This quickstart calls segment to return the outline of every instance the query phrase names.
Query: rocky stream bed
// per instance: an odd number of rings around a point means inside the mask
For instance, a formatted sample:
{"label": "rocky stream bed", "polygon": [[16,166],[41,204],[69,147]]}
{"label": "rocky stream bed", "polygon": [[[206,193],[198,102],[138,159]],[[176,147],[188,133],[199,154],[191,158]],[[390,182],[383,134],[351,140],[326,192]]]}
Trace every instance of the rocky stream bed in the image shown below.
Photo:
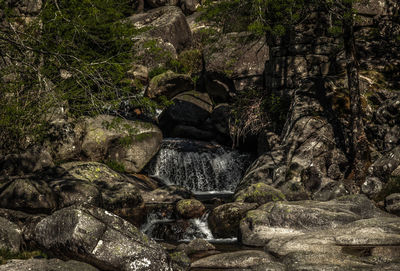
{"label": "rocky stream bed", "polygon": [[[131,15],[127,20],[137,28],[150,29],[137,36],[133,48],[140,59],[133,64],[128,78],[137,85],[139,81],[145,97],[156,99],[162,95],[174,101],[156,117],[148,116],[138,109],[129,107],[97,116],[72,119],[65,114],[56,115],[51,121],[51,139],[42,146],[34,146],[22,153],[9,153],[0,157],[0,271],[70,271],[255,270],[259,271],[288,270],[400,270],[400,93],[398,80],[381,82],[387,68],[399,65],[400,49],[382,38],[379,43],[369,34],[387,31],[399,31],[393,20],[399,9],[397,1],[374,0],[364,6],[357,6],[361,17],[357,32],[362,71],[360,81],[371,160],[362,183],[354,183],[349,173],[348,140],[344,136],[349,134],[348,101],[343,94],[346,83],[343,56],[335,51],[340,42],[326,33],[321,35],[318,26],[327,24],[327,15],[315,12],[296,29],[290,41],[267,45],[266,38],[253,40],[248,32],[221,33],[206,22],[199,21],[198,1],[154,1],[146,0],[145,12]],[[283,108],[285,120],[277,119],[259,133],[251,133],[235,142],[231,137],[232,103],[239,92],[250,90],[270,90]],[[147,47],[150,40],[175,60],[189,55],[193,63],[190,75],[166,71],[152,77],[148,74],[166,62]],[[14,4],[22,14],[33,16],[39,12],[42,0]]]}

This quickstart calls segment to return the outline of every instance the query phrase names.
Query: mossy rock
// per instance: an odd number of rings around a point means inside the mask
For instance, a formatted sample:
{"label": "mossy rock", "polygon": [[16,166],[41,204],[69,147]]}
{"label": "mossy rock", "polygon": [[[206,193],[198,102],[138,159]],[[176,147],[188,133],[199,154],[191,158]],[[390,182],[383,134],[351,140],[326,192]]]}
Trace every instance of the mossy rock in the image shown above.
{"label": "mossy rock", "polygon": [[150,98],[154,98],[162,95],[170,99],[182,92],[189,91],[193,90],[194,86],[192,80],[189,75],[174,73],[176,72],[168,71],[163,73],[156,76],[151,79],[149,86],[146,91],[145,95]]}
{"label": "mossy rock", "polygon": [[143,168],[158,151],[162,140],[162,133],[158,127],[151,123],[139,121],[132,121],[108,115],[100,115],[95,118],[90,118],[86,119],[86,132],[83,140],[82,147],[83,154],[92,161],[112,161],[113,165],[118,165],[118,168],[130,173],[136,173],[143,169]]}
{"label": "mossy rock", "polygon": [[205,210],[205,206],[199,201],[194,199],[184,199],[179,201],[176,205],[176,209],[179,215],[183,217],[188,219],[192,218],[196,218],[200,217],[204,214]]}
{"label": "mossy rock", "polygon": [[264,204],[264,203],[280,201],[285,201],[286,199],[285,195],[279,190],[271,186],[261,182],[259,183],[253,184],[235,194],[235,202],[241,202],[256,203],[260,205]]}

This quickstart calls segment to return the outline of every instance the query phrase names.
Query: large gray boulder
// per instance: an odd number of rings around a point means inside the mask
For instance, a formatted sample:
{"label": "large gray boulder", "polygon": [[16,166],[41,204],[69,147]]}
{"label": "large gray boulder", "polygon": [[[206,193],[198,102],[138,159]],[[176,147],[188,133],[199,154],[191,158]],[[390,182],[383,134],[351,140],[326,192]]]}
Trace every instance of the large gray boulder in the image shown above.
{"label": "large gray boulder", "polygon": [[362,219],[378,217],[390,217],[390,215],[375,207],[374,203],[366,197],[362,195],[354,195],[352,196],[346,196],[333,200],[325,202],[312,201],[276,202],[267,203],[255,210],[249,211],[241,222],[240,227],[242,242],[244,244],[254,246],[262,246],[272,239],[275,238],[299,236],[309,232],[320,230],[331,230],[341,225],[344,225]]}
{"label": "large gray boulder", "polygon": [[141,196],[141,192],[138,186],[134,181],[123,175],[116,172],[103,164],[95,162],[71,162],[60,165],[64,170],[64,174],[62,178],[51,182],[52,187],[58,194],[60,202],[60,208],[74,204],[83,203],[93,204],[124,217],[131,221],[135,221],[135,214],[141,207],[143,201]]}
{"label": "large gray boulder", "polygon": [[49,213],[57,208],[57,203],[56,196],[53,192],[48,183],[39,177],[23,178],[12,179],[0,186],[0,207],[8,209],[19,210],[30,213]]}
{"label": "large gray boulder", "polygon": [[221,205],[213,209],[209,216],[208,220],[209,226],[212,232],[214,237],[225,238],[233,237],[237,237],[239,230],[239,225],[240,221],[245,215],[248,211],[257,208],[258,205],[256,203],[234,202]]}
{"label": "large gray boulder", "polygon": [[281,258],[289,270],[384,270],[397,270],[400,266],[398,260],[400,256],[399,251],[400,232],[399,223],[399,218],[381,217],[377,218],[365,219],[358,220],[348,224],[339,226],[334,229],[313,231],[302,235],[289,237],[280,237],[274,238],[266,245],[265,250]]}
{"label": "large gray boulder", "polygon": [[100,115],[95,118],[90,118],[86,119],[86,130],[82,145],[82,152],[92,161],[100,161],[111,160],[121,165],[126,172],[139,172],[150,160],[157,152],[160,146],[162,138],[162,133],[156,125],[150,123],[138,121],[131,121],[107,115]]}
{"label": "large gray boulder", "polygon": [[7,218],[0,217],[0,249],[4,251],[19,252],[23,241],[22,238],[22,232],[19,226],[6,219]]}
{"label": "large gray boulder", "polygon": [[194,268],[210,269],[214,269],[241,270],[270,270],[276,271],[285,270],[284,266],[276,262],[274,258],[269,254],[261,251],[253,250],[243,250],[239,251],[214,255],[198,260],[192,263],[191,267]]}
{"label": "large gray boulder", "polygon": [[58,255],[66,256],[88,262],[97,267],[103,269],[119,271],[126,271],[141,270],[151,271],[170,270],[167,255],[163,249],[155,242],[139,231],[136,227],[119,217],[102,209],[89,206],[79,206],[73,207],[65,208],[56,212],[42,220],[36,225],[35,230],[34,241],[44,249]]}
{"label": "large gray boulder", "polygon": [[149,28],[141,35],[148,40],[160,38],[165,42],[172,44],[176,51],[180,51],[190,45],[192,38],[191,32],[185,17],[180,8],[173,6],[167,6],[149,10],[148,12],[140,14],[136,14],[128,18],[128,22],[132,23],[136,28],[140,29]]}
{"label": "large gray boulder", "polygon": [[0,266],[0,271],[61,271],[59,270],[66,271],[97,271],[100,270],[86,263],[73,260],[65,261],[58,259],[37,259],[19,260],[15,259],[7,262],[6,264]]}

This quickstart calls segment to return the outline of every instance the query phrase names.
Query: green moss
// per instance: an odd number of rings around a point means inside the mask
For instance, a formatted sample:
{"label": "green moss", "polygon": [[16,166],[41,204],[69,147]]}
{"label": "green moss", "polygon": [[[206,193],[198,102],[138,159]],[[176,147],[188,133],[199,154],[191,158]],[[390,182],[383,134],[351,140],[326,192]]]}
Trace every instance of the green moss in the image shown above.
{"label": "green moss", "polygon": [[258,183],[252,185],[243,191],[237,196],[236,201],[249,202],[277,201],[281,201],[286,199],[284,194],[280,191],[271,187],[268,185],[264,183]]}
{"label": "green moss", "polygon": [[114,160],[109,160],[105,161],[105,164],[110,168],[115,171],[122,173],[125,173],[126,172],[125,168],[123,164],[118,162]]}

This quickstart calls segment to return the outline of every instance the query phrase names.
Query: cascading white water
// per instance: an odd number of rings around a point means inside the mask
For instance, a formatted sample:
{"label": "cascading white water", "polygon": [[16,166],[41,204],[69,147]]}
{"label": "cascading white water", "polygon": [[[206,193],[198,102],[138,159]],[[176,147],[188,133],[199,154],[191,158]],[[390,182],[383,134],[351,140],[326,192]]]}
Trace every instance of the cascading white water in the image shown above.
{"label": "cascading white water", "polygon": [[229,150],[219,145],[182,139],[165,139],[159,152],[156,157],[152,162],[148,171],[149,175],[155,176],[163,180],[170,185],[178,185],[183,186],[195,193],[208,191],[229,192],[233,192],[249,163],[249,155],[240,153],[234,150]]}

